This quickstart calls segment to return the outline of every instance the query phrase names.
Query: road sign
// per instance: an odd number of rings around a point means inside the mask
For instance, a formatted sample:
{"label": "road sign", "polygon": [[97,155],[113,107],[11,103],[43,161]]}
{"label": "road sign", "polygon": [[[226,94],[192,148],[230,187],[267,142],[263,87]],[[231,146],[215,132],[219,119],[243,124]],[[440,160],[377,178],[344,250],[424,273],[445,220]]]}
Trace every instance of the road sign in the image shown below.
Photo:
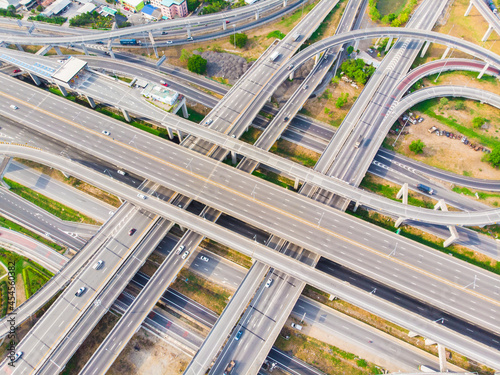
{"label": "road sign", "polygon": [[164,54],[158,61],[156,64],[157,68],[158,67],[166,60],[166,56]]}

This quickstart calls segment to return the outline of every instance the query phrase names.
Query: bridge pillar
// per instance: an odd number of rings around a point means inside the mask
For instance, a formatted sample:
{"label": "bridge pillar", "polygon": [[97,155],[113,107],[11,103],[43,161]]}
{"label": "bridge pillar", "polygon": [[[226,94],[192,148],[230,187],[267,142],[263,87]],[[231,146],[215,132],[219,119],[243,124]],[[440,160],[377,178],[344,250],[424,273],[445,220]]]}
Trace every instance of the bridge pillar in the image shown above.
{"label": "bridge pillar", "polygon": [[317,53],[314,58],[314,65],[317,65],[318,62],[320,57],[320,53]]}
{"label": "bridge pillar", "polygon": [[287,0],[283,0],[283,7],[286,7],[287,5]]}
{"label": "bridge pillar", "polygon": [[156,46],[153,46],[153,48],[156,58],[160,58],[159,57],[158,51]]}
{"label": "bridge pillar", "polygon": [[36,55],[44,56],[51,48],[52,50],[52,46],[51,45],[47,45],[45,46],[44,46],[36,52]]}
{"label": "bridge pillar", "polygon": [[396,198],[400,200],[402,196],[402,203],[406,205],[408,204],[408,183],[404,183],[402,187],[397,194]]}
{"label": "bridge pillar", "polygon": [[258,20],[259,18],[259,11],[257,10],[255,14],[255,19]]}
{"label": "bridge pillar", "polygon": [[19,51],[25,52],[24,51],[23,47],[19,44],[15,44]]}
{"label": "bridge pillar", "polygon": [[117,29],[117,25],[116,21],[114,22],[113,22],[112,26],[112,30],[113,30]]}
{"label": "bridge pillar", "polygon": [[225,20],[223,20],[222,23],[223,30],[226,30],[227,28],[227,24]]}
{"label": "bridge pillar", "polygon": [[300,180],[297,176],[294,181],[294,189],[297,190],[298,190],[300,182]]}
{"label": "bridge pillar", "polygon": [[66,90],[65,87],[61,86],[62,85],[57,84],[58,87],[62,94],[62,95],[66,97],[68,95]]}
{"label": "bridge pillar", "polygon": [[385,51],[386,53],[389,50],[392,44],[393,39],[394,38],[390,37],[386,46]]}
{"label": "bridge pillar", "polygon": [[440,371],[440,372],[444,373],[447,372],[447,368],[446,363],[447,365],[446,358],[446,354],[445,347],[441,344],[437,344],[439,357]]}
{"label": "bridge pillar", "polygon": [[127,110],[126,110],[122,108],[121,110],[123,115],[124,116],[126,121],[129,122],[131,122],[131,118]]}
{"label": "bridge pillar", "polygon": [[477,78],[480,79],[481,79],[484,74],[488,69],[490,65],[488,62],[484,67],[479,74]]}
{"label": "bridge pillar", "polygon": [[395,228],[399,228],[402,223],[404,222],[405,218],[400,217],[400,218],[397,219],[395,223]]}
{"label": "bridge pillar", "polygon": [[356,212],[359,207],[360,204],[359,201],[356,201],[355,204],[353,211],[354,212]]}
{"label": "bridge pillar", "polygon": [[110,57],[114,59],[116,59],[116,58],[113,51],[112,52],[112,48],[111,50],[110,48],[108,52]]}
{"label": "bridge pillar", "polygon": [[178,129],[177,128],[177,133],[179,141],[179,143],[182,143],[183,140],[181,131]]}
{"label": "bridge pillar", "polygon": [[95,100],[94,102],[93,98],[87,95],[85,95],[91,107],[94,108],[96,107]]}
{"label": "bridge pillar", "polygon": [[183,97],[180,103],[178,103],[173,112],[173,114],[178,114],[176,113],[180,110],[178,109],[182,109],[183,115],[186,118],[190,117],[189,116],[189,114],[187,110],[186,101],[185,97]]}
{"label": "bridge pillar", "polygon": [[491,25],[489,25],[488,28],[481,41],[483,41],[483,42],[487,40],[488,39],[490,35],[493,30],[493,26]]}
{"label": "bridge pillar", "polygon": [[448,226],[451,236],[447,239],[444,241],[443,246],[445,248],[447,247],[457,240],[459,237],[458,233],[455,226]]}
{"label": "bridge pillar", "polygon": [[237,154],[233,151],[231,151],[232,163],[234,165],[238,164],[237,163]]}
{"label": "bridge pillar", "polygon": [[88,49],[87,49],[86,45],[82,43],[81,46],[82,50],[84,51],[85,55],[89,55]]}
{"label": "bridge pillar", "polygon": [[294,78],[294,71],[292,71],[289,75],[289,79],[291,82]]}
{"label": "bridge pillar", "polygon": [[191,36],[191,31],[189,27],[187,30],[187,37],[190,38]]}
{"label": "bridge pillar", "polygon": [[170,140],[172,140],[174,136],[173,133],[172,128],[171,128],[167,126],[166,128],[167,130],[168,135]]}
{"label": "bridge pillar", "polygon": [[449,48],[448,46],[443,54],[441,59],[445,59],[447,55],[450,50],[450,46]]}
{"label": "bridge pillar", "polygon": [[34,82],[37,86],[40,86],[41,82],[39,78],[35,75],[31,73],[29,73],[30,76]]}
{"label": "bridge pillar", "polygon": [[421,52],[420,57],[423,58],[428,49],[429,45],[430,47],[430,43],[428,40],[424,45]]}
{"label": "bridge pillar", "polygon": [[473,4],[471,0],[469,4],[469,5],[464,15],[464,17],[467,17],[469,14],[473,6]]}
{"label": "bridge pillar", "polygon": [[63,54],[60,49],[59,46],[53,46],[54,50],[56,51],[57,55],[62,56]]}

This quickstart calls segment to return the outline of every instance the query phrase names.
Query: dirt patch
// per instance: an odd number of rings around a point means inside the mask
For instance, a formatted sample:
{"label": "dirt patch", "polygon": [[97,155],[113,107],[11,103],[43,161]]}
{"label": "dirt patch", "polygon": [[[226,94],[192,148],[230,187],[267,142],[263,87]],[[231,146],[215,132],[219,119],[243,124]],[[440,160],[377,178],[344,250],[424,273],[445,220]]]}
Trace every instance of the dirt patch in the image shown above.
{"label": "dirt patch", "polygon": [[20,272],[17,276],[15,285],[16,293],[16,306],[20,306],[22,303],[26,301],[26,297],[23,279],[21,274]]}
{"label": "dirt patch", "polygon": [[206,74],[210,77],[220,77],[228,79],[230,84],[234,84],[244,73],[250,66],[250,64],[243,57],[227,53],[220,53],[212,51],[206,51],[201,54],[202,57],[207,60],[207,70]]}
{"label": "dirt patch", "polygon": [[308,167],[314,167],[314,166],[319,158],[320,154],[301,146],[283,139],[280,139],[271,147],[270,152],[289,159],[304,165]]}
{"label": "dirt patch", "polygon": [[111,375],[141,375],[145,374],[152,375],[173,375],[182,374],[185,370],[191,358],[179,349],[141,328],[132,338],[106,374]]}

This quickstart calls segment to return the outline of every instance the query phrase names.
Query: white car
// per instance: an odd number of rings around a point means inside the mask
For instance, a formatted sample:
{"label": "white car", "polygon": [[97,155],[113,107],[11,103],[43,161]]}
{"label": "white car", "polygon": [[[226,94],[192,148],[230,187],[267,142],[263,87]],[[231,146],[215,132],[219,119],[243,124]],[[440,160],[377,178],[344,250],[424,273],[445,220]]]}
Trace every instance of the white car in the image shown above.
{"label": "white car", "polygon": [[18,109],[18,107],[14,105],[10,105],[10,108],[16,110]]}
{"label": "white car", "polygon": [[268,288],[272,285],[273,281],[273,279],[271,278],[269,278],[266,283],[265,286],[267,288]]}
{"label": "white car", "polygon": [[22,356],[24,353],[21,351],[19,351],[15,353],[13,361],[14,362],[18,361]]}
{"label": "white car", "polygon": [[172,44],[174,42],[170,40],[165,43],[169,44]]}
{"label": "white car", "polygon": [[125,176],[127,173],[125,171],[121,170],[117,170],[117,173],[123,176]]}
{"label": "white car", "polygon": [[182,250],[183,251],[185,247],[186,246],[182,245],[180,246],[179,246],[176,252],[176,254],[181,254]]}
{"label": "white car", "polygon": [[103,260],[99,260],[93,267],[96,271],[97,270],[101,269],[104,263],[104,261]]}
{"label": "white car", "polygon": [[87,288],[85,287],[81,287],[75,294],[75,296],[79,297],[80,296],[85,292]]}
{"label": "white car", "polygon": [[106,130],[103,130],[102,133],[103,134],[107,136],[111,135],[110,134],[110,132]]}
{"label": "white car", "polygon": [[207,257],[203,255],[202,256],[201,254],[200,259],[205,262],[209,262],[210,259]]}
{"label": "white car", "polygon": [[140,198],[145,200],[147,197],[143,194],[138,193],[140,194],[136,195]]}
{"label": "white car", "polygon": [[190,252],[189,251],[185,251],[182,256],[182,259],[186,259]]}

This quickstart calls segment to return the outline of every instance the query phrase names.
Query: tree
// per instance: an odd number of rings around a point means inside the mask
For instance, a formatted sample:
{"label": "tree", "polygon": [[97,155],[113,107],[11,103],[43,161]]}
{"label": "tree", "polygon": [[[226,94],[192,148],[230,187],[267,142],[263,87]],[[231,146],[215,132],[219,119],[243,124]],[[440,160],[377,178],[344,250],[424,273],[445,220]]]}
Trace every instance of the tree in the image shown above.
{"label": "tree", "polygon": [[500,165],[500,145],[497,145],[488,156],[488,161],[495,167],[499,167]]}
{"label": "tree", "polygon": [[348,46],[347,50],[347,54],[349,55],[353,53],[354,49],[354,47],[352,46]]}
{"label": "tree", "polygon": [[474,120],[473,118],[472,122],[474,128],[479,128],[485,123],[485,119],[481,117],[474,117]]}
{"label": "tree", "polygon": [[337,100],[335,104],[336,107],[338,108],[342,108],[347,102],[347,101],[349,94],[347,93],[342,93]]}
{"label": "tree", "polygon": [[409,147],[410,151],[414,152],[415,154],[419,154],[423,153],[423,148],[424,150],[425,145],[419,138],[418,140],[414,140],[410,145]]}
{"label": "tree", "polygon": [[42,12],[44,8],[43,7],[42,5],[38,5],[36,8],[36,9],[38,12]]}
{"label": "tree", "polygon": [[193,54],[189,51],[185,49],[182,49],[181,52],[180,58],[179,58],[181,62],[187,62],[192,55]]}
{"label": "tree", "polygon": [[456,101],[455,106],[455,110],[463,110],[465,109],[465,105],[464,101],[460,100],[458,101]]}
{"label": "tree", "polygon": [[203,58],[199,55],[193,55],[188,59],[187,66],[188,70],[199,74],[203,74],[206,70],[207,60]]}
{"label": "tree", "polygon": [[237,46],[238,48],[242,48],[246,45],[248,38],[248,37],[246,34],[242,33],[238,33],[230,35],[230,43]]}
{"label": "tree", "polygon": [[449,103],[449,100],[447,98],[443,97],[442,97],[439,102],[439,107],[441,108],[445,106]]}

